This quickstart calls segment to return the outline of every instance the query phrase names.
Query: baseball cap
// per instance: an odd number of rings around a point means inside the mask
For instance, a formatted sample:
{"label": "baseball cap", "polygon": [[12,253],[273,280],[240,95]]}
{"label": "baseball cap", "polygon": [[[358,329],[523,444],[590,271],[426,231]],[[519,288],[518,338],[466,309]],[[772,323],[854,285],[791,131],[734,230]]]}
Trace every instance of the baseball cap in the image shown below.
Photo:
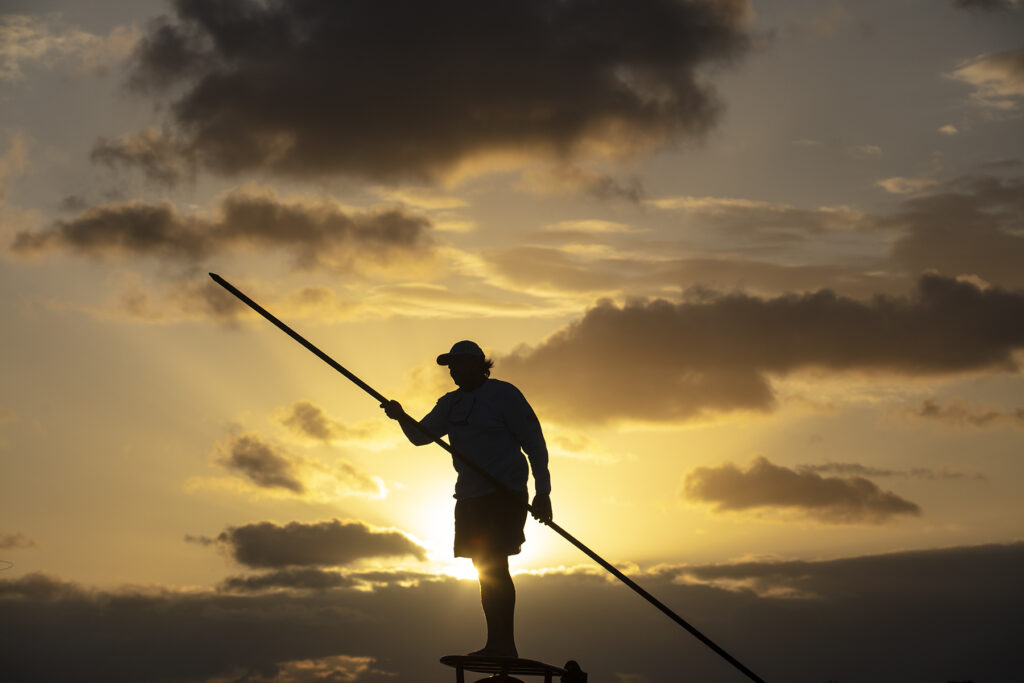
{"label": "baseball cap", "polygon": [[445,366],[449,364],[453,356],[464,356],[462,355],[476,356],[483,360],[486,356],[478,344],[472,341],[466,340],[462,340],[454,344],[449,352],[438,356],[437,361],[438,365]]}

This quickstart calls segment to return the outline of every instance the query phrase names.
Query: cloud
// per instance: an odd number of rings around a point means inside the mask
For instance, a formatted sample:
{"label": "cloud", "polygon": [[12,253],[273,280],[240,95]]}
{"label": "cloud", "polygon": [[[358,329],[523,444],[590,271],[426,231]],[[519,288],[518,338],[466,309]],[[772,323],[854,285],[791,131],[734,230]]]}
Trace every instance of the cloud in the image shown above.
{"label": "cloud", "polygon": [[937,181],[926,178],[904,177],[892,177],[875,181],[875,186],[880,187],[890,194],[910,194],[922,191],[937,185]]}
{"label": "cloud", "polygon": [[238,563],[255,568],[318,567],[340,566],[371,558],[411,556],[421,560],[426,559],[425,549],[398,531],[377,529],[358,521],[333,519],[328,521],[309,523],[292,522],[282,526],[269,522],[252,523],[237,527],[229,527],[216,538],[216,542],[225,549]]}
{"label": "cloud", "polygon": [[798,471],[773,464],[763,457],[757,457],[744,470],[731,462],[715,467],[697,467],[687,475],[684,482],[684,495],[688,500],[711,504],[714,512],[775,510],[787,512],[792,511],[823,523],[836,524],[889,522],[898,515],[920,515],[920,507],[891,492],[881,490],[873,483],[861,477],[824,477],[808,470]]}
{"label": "cloud", "polygon": [[[797,598],[804,600],[874,601],[885,595],[907,594],[914,601],[947,595],[951,604],[969,600],[989,580],[1002,580],[1016,565],[1017,559],[1024,551],[1024,543],[905,551],[821,561],[779,560],[742,561],[719,564],[666,567],[661,571],[687,581],[720,587],[729,590],[750,591],[758,595]],[[948,573],[957,572],[961,580],[944,586],[946,572],[932,575],[925,567],[937,567],[948,563]]]}
{"label": "cloud", "polygon": [[582,193],[601,200],[624,200],[638,205],[646,195],[642,182],[636,177],[621,180],[599,171],[577,165],[559,164],[551,166],[529,168],[524,171],[518,187],[533,194],[544,195],[559,195],[575,193]]}
{"label": "cloud", "polygon": [[934,400],[929,399],[922,402],[912,413],[916,417],[932,420],[956,427],[991,428],[1001,426],[1013,426],[1024,429],[1024,407],[1008,411],[998,407],[982,407],[970,405],[959,401],[952,401],[942,405]]}
{"label": "cloud", "polygon": [[953,124],[946,124],[938,128],[938,132],[944,135],[951,136],[956,135],[960,132],[958,128]]}
{"label": "cloud", "polygon": [[802,472],[825,473],[837,474],[845,476],[874,477],[891,477],[896,476],[917,478],[930,480],[939,479],[962,479],[969,476],[976,479],[984,479],[984,475],[978,474],[969,475],[962,472],[955,471],[945,466],[937,469],[920,467],[907,470],[895,470],[865,466],[858,463],[831,462],[823,464],[798,465],[797,469]]}
{"label": "cloud", "polygon": [[373,669],[374,659],[367,657],[352,657],[344,655],[294,661],[278,662],[269,670],[265,672],[246,670],[235,671],[223,678],[212,679],[206,683],[235,683],[240,680],[249,683],[341,683],[371,680],[387,680],[391,674]]}
{"label": "cloud", "polygon": [[148,128],[138,133],[114,138],[100,138],[94,145],[90,155],[91,161],[112,167],[123,166],[140,168],[148,179],[167,185],[174,185],[187,178],[193,177],[195,173],[195,163],[181,143],[164,132],[155,128]]}
{"label": "cloud", "polygon": [[0,549],[5,550],[24,549],[31,548],[36,546],[36,542],[32,539],[21,533],[12,533],[0,534]]}
{"label": "cloud", "polygon": [[617,234],[638,232],[638,229],[634,228],[627,224],[611,221],[596,219],[584,219],[561,221],[545,226],[544,231],[558,233],[607,234]]}
{"label": "cloud", "polygon": [[611,451],[598,440],[589,436],[584,432],[568,429],[563,426],[552,426],[551,430],[545,427],[545,434],[550,453],[555,455],[593,462],[610,463],[622,460],[626,457],[631,457],[631,454]]}
{"label": "cloud", "polygon": [[11,581],[0,581],[0,614],[5,620],[14,619],[25,629],[16,643],[8,639],[4,646],[5,675],[24,683],[81,679],[82,671],[88,671],[90,679],[117,682],[160,680],[187,683],[225,683],[243,680],[264,683],[312,683],[316,681],[356,681],[378,683],[395,679],[375,666],[377,659],[360,654],[376,647],[359,635],[360,623],[372,622],[371,612],[357,593],[325,610],[314,601],[276,596],[245,598],[201,592],[197,594],[140,590],[96,591],[37,573]]}
{"label": "cloud", "polygon": [[1019,6],[1019,0],[953,0],[953,6],[961,9],[985,11],[1004,11],[1014,9]]}
{"label": "cloud", "polygon": [[76,27],[65,26],[57,14],[38,16],[6,14],[0,16],[0,81],[19,82],[25,79],[24,69],[34,64],[49,68],[59,64],[69,65],[78,73],[103,73],[110,65],[123,61],[131,53],[140,37],[136,27],[116,27],[105,37],[89,33]]}
{"label": "cloud", "polygon": [[308,401],[298,401],[293,404],[290,412],[281,419],[281,423],[293,429],[298,433],[317,439],[325,441],[332,439],[337,431],[338,424],[328,417],[322,409]]}
{"label": "cloud", "polygon": [[1017,371],[1013,353],[1024,345],[1024,292],[987,288],[939,276],[922,276],[912,297],[878,296],[866,302],[842,297],[826,289],[810,294],[762,298],[741,294],[708,293],[698,302],[633,301],[621,306],[605,300],[534,348],[528,346],[498,361],[501,372],[517,383],[543,411],[569,420],[598,422],[619,419],[650,421],[689,419],[709,411],[770,410],[776,402],[770,379],[808,368],[836,372],[871,372],[910,376],[938,376],[971,371]]}
{"label": "cloud", "polygon": [[[280,318],[295,323],[301,320],[315,320],[317,324],[342,321],[380,320],[395,316],[420,319],[496,317],[531,318],[569,315],[580,310],[581,302],[549,299],[520,290],[503,289],[486,283],[478,287],[450,286],[429,281],[436,265],[443,271],[445,258],[451,255],[448,249],[440,248],[436,254],[429,250],[418,254],[423,260],[413,261],[411,257],[390,262],[382,269],[364,261],[355,266],[362,277],[331,281],[331,285],[311,284],[288,288],[275,278],[229,278],[233,284]],[[258,315],[210,279],[205,272],[159,273],[151,280],[131,271],[125,271],[112,278],[112,290],[105,301],[93,305],[51,301],[47,305],[54,309],[80,311],[99,318],[158,324],[211,319],[233,328],[244,319],[255,319]],[[344,424],[345,437],[361,439],[375,430],[371,423]],[[374,278],[389,280],[414,277],[419,274],[427,277],[427,282],[385,282],[374,285],[370,280]]]}
{"label": "cloud", "polygon": [[326,591],[339,588],[357,587],[362,590],[372,589],[394,585],[412,586],[427,581],[440,581],[445,577],[435,574],[402,570],[382,571],[343,571],[325,570],[313,567],[299,567],[282,569],[263,573],[228,577],[218,585],[218,589],[225,592],[244,593],[255,593],[273,590],[295,590]]}
{"label": "cloud", "polygon": [[44,231],[18,233],[10,248],[15,254],[28,255],[61,249],[92,257],[150,257],[174,263],[196,265],[216,254],[246,248],[291,252],[296,268],[346,270],[357,268],[361,260],[385,265],[397,259],[431,248],[428,219],[397,209],[351,212],[331,201],[299,199],[282,200],[268,188],[238,189],[223,196],[215,216],[181,213],[170,203],[121,202],[92,207],[72,220],[59,220]]}
{"label": "cloud", "polygon": [[775,240],[785,242],[804,239],[809,235],[818,235],[829,232],[865,229],[872,226],[871,217],[855,209],[844,206],[825,206],[808,209],[780,203],[731,197],[708,197],[680,196],[648,200],[648,204],[664,210],[681,211],[713,229],[735,235],[770,237]]}
{"label": "cloud", "polygon": [[924,192],[909,196],[895,213],[877,218],[879,228],[898,231],[898,236],[892,246],[890,256],[892,263],[912,273],[934,271],[950,275],[971,275],[991,283],[1014,287],[1024,287],[1024,269],[1019,268],[1024,259],[1024,237],[1021,233],[1021,217],[1024,213],[1024,179],[989,176],[969,176],[940,184]]}
{"label": "cloud", "polygon": [[747,50],[748,4],[742,0],[693,1],[641,0],[626,6],[588,1],[506,0],[482,4],[465,0],[426,4],[409,0],[398,3],[346,2],[265,3],[243,0],[227,3],[176,2],[173,17],[161,17],[142,38],[130,82],[137,92],[172,97],[171,113],[184,147],[205,167],[224,173],[259,170],[295,177],[341,173],[381,179],[429,179],[476,164],[516,162],[526,154],[556,159],[637,151],[683,136],[699,136],[712,126],[721,107],[703,70],[707,64],[732,62]]}
{"label": "cloud", "polygon": [[[346,460],[339,460],[329,465],[287,452],[278,445],[269,442],[252,432],[233,435],[215,448],[215,462],[233,474],[238,475],[261,491],[295,496],[310,500],[331,500],[339,496],[356,495],[383,497],[388,493],[380,480],[363,472]],[[223,484],[217,480],[192,479],[190,487],[217,487]]]}
{"label": "cloud", "polygon": [[246,593],[283,588],[287,589],[318,590],[353,586],[357,582],[348,575],[335,571],[327,571],[310,567],[290,568],[254,575],[231,576],[225,579],[220,585],[221,591]]}
{"label": "cloud", "polygon": [[463,208],[469,206],[467,201],[455,196],[440,194],[431,188],[417,187],[380,187],[374,188],[374,192],[384,199],[403,203],[423,210],[446,210]]}
{"label": "cloud", "polygon": [[882,156],[882,148],[876,145],[856,145],[847,147],[846,152],[855,159],[860,160],[874,159]]}
{"label": "cloud", "polygon": [[784,293],[817,291],[825,287],[853,296],[871,296],[880,292],[903,292],[912,280],[899,273],[863,266],[824,264],[790,264],[710,254],[705,257],[675,257],[675,253],[685,251],[679,243],[631,241],[632,234],[603,233],[566,228],[555,231],[544,231],[534,235],[535,243],[484,251],[480,255],[485,267],[481,269],[488,282],[507,290],[551,298],[571,299],[575,305],[573,312],[601,297],[664,296],[665,291],[681,291],[685,300],[706,298],[708,291],[742,291],[758,295],[778,295]]}
{"label": "cloud", "polygon": [[[367,591],[352,587],[314,591],[272,591],[228,593],[193,588],[188,590],[95,589],[36,574],[0,581],[0,622],[7,628],[1,647],[5,677],[24,683],[79,680],[84,669],[95,679],[117,683],[152,680],[174,683],[214,683],[296,671],[287,662],[319,661],[341,656],[373,659],[372,667],[356,679],[361,683],[414,680],[426,683],[448,683],[452,671],[436,663],[438,654],[483,636],[477,583],[444,578],[408,585],[392,582]],[[1024,591],[1018,578],[1024,568],[1024,543],[913,551],[818,561],[778,560],[662,567],[633,575],[645,588],[767,680],[792,681],[858,680],[876,683],[902,683],[910,670],[922,680],[1014,680],[1019,670],[1016,624],[1024,607]],[[558,664],[575,658],[592,679],[615,680],[621,674],[657,681],[677,680],[680,660],[687,663],[687,678],[708,683],[736,682],[736,671],[626,588],[595,573],[569,571],[517,576],[519,645],[538,659]]]}
{"label": "cloud", "polygon": [[1024,97],[1024,48],[979,57],[962,63],[948,76],[973,86],[975,90],[971,97],[971,101],[980,106],[1000,110],[1016,110],[1020,105],[1020,98]]}
{"label": "cloud", "polygon": [[378,420],[348,426],[332,418],[319,406],[305,400],[295,402],[288,411],[279,411],[276,417],[280,423],[298,435],[321,441],[350,440],[361,440],[372,439],[385,431],[386,423]]}
{"label": "cloud", "polygon": [[295,475],[299,465],[294,458],[279,452],[253,434],[242,434],[231,438],[224,454],[219,463],[227,469],[241,474],[261,488],[283,488],[298,494],[305,494],[306,488]]}

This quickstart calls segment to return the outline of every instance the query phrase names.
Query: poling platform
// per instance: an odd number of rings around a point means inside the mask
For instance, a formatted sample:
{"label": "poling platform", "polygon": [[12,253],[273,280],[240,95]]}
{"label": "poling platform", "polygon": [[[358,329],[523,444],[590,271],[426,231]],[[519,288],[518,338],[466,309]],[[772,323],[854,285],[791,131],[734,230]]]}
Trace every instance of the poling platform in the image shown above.
{"label": "poling platform", "polygon": [[441,658],[440,663],[456,668],[456,683],[465,683],[465,671],[493,674],[485,678],[479,679],[477,683],[484,681],[488,683],[523,683],[520,679],[514,678],[515,675],[534,676],[543,676],[545,683],[551,683],[556,675],[562,683],[586,683],[587,676],[575,661],[570,660],[563,668],[528,659],[504,657],[449,655]]}

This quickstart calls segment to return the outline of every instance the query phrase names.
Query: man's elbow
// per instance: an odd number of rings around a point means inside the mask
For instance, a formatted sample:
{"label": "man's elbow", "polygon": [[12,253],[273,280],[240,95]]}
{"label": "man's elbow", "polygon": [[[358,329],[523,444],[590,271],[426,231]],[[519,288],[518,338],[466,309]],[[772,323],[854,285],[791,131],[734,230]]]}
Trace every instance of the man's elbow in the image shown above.
{"label": "man's elbow", "polygon": [[433,442],[433,439],[428,435],[422,431],[414,427],[406,431],[406,435],[409,441],[415,446],[422,446]]}

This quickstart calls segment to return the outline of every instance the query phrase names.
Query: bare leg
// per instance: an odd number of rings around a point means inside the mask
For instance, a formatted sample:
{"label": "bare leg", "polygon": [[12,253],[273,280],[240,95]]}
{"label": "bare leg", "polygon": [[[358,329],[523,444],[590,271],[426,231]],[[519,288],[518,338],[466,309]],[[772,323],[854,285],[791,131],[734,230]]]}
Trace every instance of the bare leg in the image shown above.
{"label": "bare leg", "polygon": [[481,590],[481,600],[487,627],[487,641],[484,648],[472,654],[514,657],[518,656],[514,638],[514,624],[515,588],[509,570],[507,556],[474,558],[474,564],[478,572]]}

